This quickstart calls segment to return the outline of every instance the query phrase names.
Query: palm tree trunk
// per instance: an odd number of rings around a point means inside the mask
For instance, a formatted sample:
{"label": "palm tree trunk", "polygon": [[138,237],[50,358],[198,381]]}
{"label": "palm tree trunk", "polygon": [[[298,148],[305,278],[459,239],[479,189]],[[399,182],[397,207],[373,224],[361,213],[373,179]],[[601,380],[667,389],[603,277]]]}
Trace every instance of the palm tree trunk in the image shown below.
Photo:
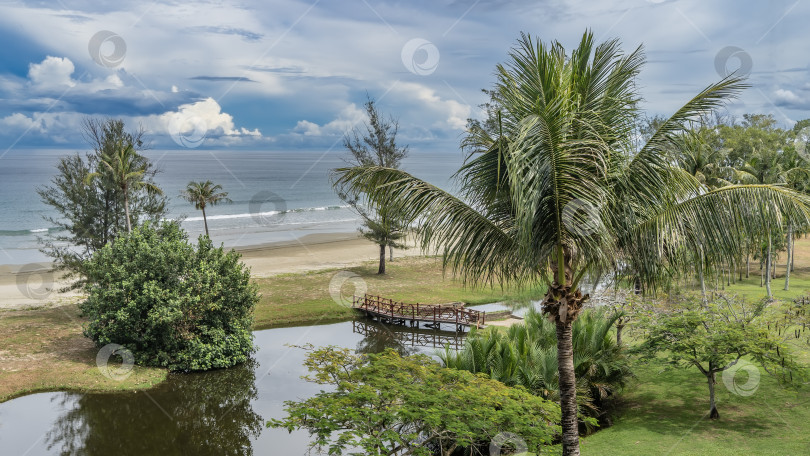
{"label": "palm tree trunk", "polygon": [[204,225],[205,229],[206,237],[210,237],[209,235],[209,231],[207,223],[207,219],[204,205],[203,207],[201,207],[201,208],[204,220]]}
{"label": "palm tree trunk", "polygon": [[385,266],[386,254],[386,245],[384,244],[380,244],[380,250],[378,274],[385,274],[386,270]]}
{"label": "palm tree trunk", "polygon": [[771,259],[772,247],[770,233],[768,233],[768,240],[766,260],[765,269],[765,282],[767,297],[772,299],[771,280],[771,267],[772,257]]}
{"label": "palm tree trunk", "polygon": [[390,245],[388,246],[389,250],[389,261],[393,261],[393,245],[388,244]]}
{"label": "palm tree trunk", "polygon": [[787,255],[788,255],[786,267],[785,282],[784,290],[787,291],[789,290],[790,280],[791,265],[793,260],[793,230],[791,225],[788,225],[787,242]]}
{"label": "palm tree trunk", "polygon": [[129,207],[128,200],[128,196],[125,188],[124,199],[125,213],[128,233],[131,233],[131,224]]}
{"label": "palm tree trunk", "polygon": [[576,394],[576,384],[573,360],[572,324],[570,320],[563,322],[558,320],[556,324],[560,397],[560,402],[562,414],[562,443],[563,449],[562,454],[565,456],[580,455],[579,442]]}
{"label": "palm tree trunk", "polygon": [[746,278],[750,278],[750,254],[746,253]]}
{"label": "palm tree trunk", "polygon": [[792,272],[794,271],[795,255],[795,238],[792,243],[791,252],[790,271]]}
{"label": "palm tree trunk", "polygon": [[699,253],[698,272],[700,285],[702,296],[705,301],[706,298],[706,287],[704,273],[703,264],[704,266],[703,252],[700,248]]}

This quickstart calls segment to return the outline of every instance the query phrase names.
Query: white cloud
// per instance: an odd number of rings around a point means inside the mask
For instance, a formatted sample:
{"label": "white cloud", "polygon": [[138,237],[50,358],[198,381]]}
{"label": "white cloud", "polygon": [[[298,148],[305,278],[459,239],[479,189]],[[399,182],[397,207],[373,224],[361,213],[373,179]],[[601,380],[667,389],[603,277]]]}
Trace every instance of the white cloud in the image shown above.
{"label": "white cloud", "polygon": [[40,63],[33,63],[29,65],[29,69],[28,76],[31,82],[35,87],[47,90],[50,89],[63,89],[76,86],[76,82],[72,80],[71,76],[75,70],[74,64],[70,59],[50,56],[48,56]]}
{"label": "white cloud", "polygon": [[261,132],[257,129],[250,130],[244,127],[236,127],[232,115],[222,111],[222,108],[217,101],[209,97],[204,100],[192,103],[180,105],[176,111],[170,111],[157,116],[150,116],[145,123],[151,126],[152,130],[158,132],[167,132],[171,135],[182,135],[194,132],[206,136],[242,136],[261,137]]}
{"label": "white cloud", "polygon": [[434,124],[435,127],[444,128],[449,128],[455,130],[463,130],[472,111],[470,106],[452,99],[443,99],[432,89],[423,85],[415,83],[400,83],[393,90],[408,98],[421,102],[423,104],[423,108],[434,112],[440,115],[440,120]]}
{"label": "white cloud", "polygon": [[801,103],[803,100],[797,95],[793,91],[784,89],[777,89],[774,93],[775,98],[777,103],[782,102],[788,104],[794,104]]}
{"label": "white cloud", "polygon": [[335,119],[321,126],[313,122],[305,120],[298,121],[292,133],[300,134],[307,136],[342,136],[356,126],[367,120],[366,112],[353,103],[342,109]]}
{"label": "white cloud", "polygon": [[29,117],[21,113],[17,112],[10,115],[0,120],[0,124],[7,128],[20,133],[28,131],[34,131],[40,133],[44,132],[43,126],[41,118],[37,119]]}

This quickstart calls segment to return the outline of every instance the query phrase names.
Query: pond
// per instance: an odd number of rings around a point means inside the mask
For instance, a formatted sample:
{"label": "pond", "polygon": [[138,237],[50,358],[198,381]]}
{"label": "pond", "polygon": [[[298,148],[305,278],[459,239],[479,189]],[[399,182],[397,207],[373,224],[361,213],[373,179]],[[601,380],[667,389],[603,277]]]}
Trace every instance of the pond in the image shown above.
{"label": "pond", "polygon": [[167,381],[153,389],[141,392],[95,393],[56,392],[32,394],[0,404],[0,454],[5,455],[195,455],[306,455],[309,441],[308,433],[264,428],[269,418],[283,418],[283,401],[311,397],[323,388],[299,378],[307,372],[303,366],[305,350],[288,346],[310,343],[315,346],[336,345],[366,353],[377,352],[391,346],[404,354],[420,352],[435,355],[446,344],[457,347],[464,338],[451,331],[418,330],[401,326],[383,326],[366,318],[353,321],[326,325],[272,329],[254,332],[257,349],[252,362],[231,369],[195,374],[171,374]]}

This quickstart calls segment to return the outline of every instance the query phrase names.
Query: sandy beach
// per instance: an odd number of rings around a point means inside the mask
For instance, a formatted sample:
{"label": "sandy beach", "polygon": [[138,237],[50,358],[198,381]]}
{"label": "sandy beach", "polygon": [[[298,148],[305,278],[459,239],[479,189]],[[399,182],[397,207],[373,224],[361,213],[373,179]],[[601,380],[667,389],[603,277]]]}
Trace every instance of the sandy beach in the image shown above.
{"label": "sandy beach", "polygon": [[[243,256],[243,261],[249,266],[254,277],[267,277],[280,274],[336,268],[356,265],[379,257],[379,247],[362,237],[357,233],[331,233],[329,234],[310,234],[295,240],[243,247],[237,249]],[[23,265],[0,265],[0,309],[8,309],[56,306],[75,302],[80,297],[76,292],[60,293],[54,290],[63,287],[67,284],[50,270],[50,265],[46,263]],[[421,249],[415,248],[404,250],[394,250],[395,258],[405,256],[422,255]]]}

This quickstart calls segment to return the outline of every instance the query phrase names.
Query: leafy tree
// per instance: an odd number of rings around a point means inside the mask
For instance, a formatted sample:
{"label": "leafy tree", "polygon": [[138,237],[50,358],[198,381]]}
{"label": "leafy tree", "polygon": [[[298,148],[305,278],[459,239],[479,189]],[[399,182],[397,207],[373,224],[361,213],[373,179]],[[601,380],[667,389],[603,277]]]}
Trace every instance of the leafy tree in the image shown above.
{"label": "leafy tree", "polygon": [[744,114],[741,122],[733,121],[726,125],[719,125],[718,130],[721,146],[728,151],[728,165],[736,167],[744,165],[753,155],[756,149],[776,150],[781,149],[784,143],[784,132],[778,128],[776,120],[771,115],[757,114]]}
{"label": "leafy tree", "polygon": [[173,370],[192,371],[228,367],[246,361],[253,348],[252,337],[253,307],[258,300],[257,287],[250,282],[250,273],[235,251],[224,252],[223,248],[214,248],[209,238],[201,235],[196,247],[188,242],[187,237],[175,221],[154,228],[149,224],[133,229],[132,233],[123,235],[97,252],[86,263],[87,284],[85,288],[88,298],[78,306],[89,321],[85,328],[85,335],[101,346],[112,343],[120,344],[132,352],[138,364],[167,367]]}
{"label": "leafy tree", "polygon": [[[463,349],[457,352],[448,349],[440,355],[445,366],[477,373],[483,373],[510,386],[520,385],[534,394],[549,400],[559,401],[557,354],[554,324],[541,314],[532,309],[525,318],[525,324],[513,325],[505,334],[494,331],[473,331],[466,339]],[[582,418],[604,418],[604,408],[608,399],[615,396],[632,376],[629,363],[622,348],[611,335],[620,314],[597,310],[585,311],[573,324],[573,350],[576,359],[575,368],[578,381],[578,396],[579,413]],[[592,420],[582,419],[583,423],[590,425]]]}
{"label": "leafy tree", "polygon": [[189,182],[185,190],[181,191],[181,197],[194,205],[196,209],[202,211],[206,236],[209,236],[209,232],[205,209],[208,205],[213,206],[223,202],[232,202],[228,197],[228,192],[223,192],[222,186],[218,184],[214,184],[209,180],[205,181],[193,181]]}
{"label": "leafy tree", "polygon": [[640,325],[645,334],[644,342],[636,349],[646,358],[654,358],[660,355],[672,366],[680,368],[696,367],[705,377],[708,383],[710,407],[709,415],[711,419],[719,419],[715,395],[716,376],[749,358],[760,364],[766,372],[771,373],[783,382],[797,382],[803,369],[792,356],[788,345],[771,331],[766,313],[766,300],[752,306],[739,299],[719,295],[716,299],[707,302],[686,301],[669,309],[659,309],[648,314]]}
{"label": "leafy tree", "polygon": [[[147,178],[147,169],[143,164],[142,157],[137,154],[134,145],[130,142],[120,138],[111,154],[101,156],[100,164],[107,168],[108,175],[112,176],[113,181],[120,191],[123,199],[125,212],[125,218],[128,234],[132,229],[129,205],[130,192],[144,189],[147,193],[162,194],[162,190]],[[85,179],[88,184],[104,175],[103,171],[96,171],[87,175]]]}
{"label": "leafy tree", "polygon": [[[122,120],[102,120],[90,118],[83,122],[84,136],[93,151],[83,154],[76,154],[61,158],[57,166],[57,174],[51,179],[51,184],[37,189],[42,201],[56,210],[58,216],[46,216],[45,220],[55,227],[46,239],[41,239],[43,253],[53,258],[57,268],[68,272],[69,277],[82,277],[83,262],[125,230],[128,222],[124,197],[110,169],[101,163],[105,157],[114,156],[116,146],[122,143],[132,145],[137,151],[146,147],[142,131],[127,132]],[[167,214],[167,199],[158,192],[148,192],[149,188],[155,187],[154,178],[158,171],[150,161],[141,155],[136,155],[134,167],[142,171],[142,179],[147,185],[136,189],[129,188],[127,203],[132,220],[158,222]],[[87,184],[87,176],[95,173],[99,176]],[[77,288],[82,285],[80,279],[69,288]]]}
{"label": "leafy tree", "polygon": [[596,45],[590,32],[585,33],[578,47],[568,54],[560,43],[544,44],[524,35],[506,63],[497,67],[498,137],[481,128],[470,131],[464,141],[472,153],[457,175],[463,195],[455,196],[399,170],[375,166],[339,169],[336,183],[365,193],[373,200],[395,201],[409,220],[415,220],[422,247],[442,246],[445,266],[471,284],[515,283],[523,286],[541,280],[548,286],[542,309],[556,324],[563,455],[579,455],[575,366],[572,344],[572,326],[589,296],[580,290],[581,279],[590,272],[617,270],[633,278],[641,291],[652,291],[674,273],[692,267],[691,251],[701,244],[709,259],[732,258],[744,250],[743,240],[780,219],[798,223],[810,220],[810,197],[777,185],[738,185],[707,191],[695,178],[673,165],[667,152],[677,144],[673,137],[746,87],[739,78],[730,77],[707,87],[660,125],[640,149],[633,150],[640,96],[634,83],[644,61],[642,48],[625,55],[616,39]]}
{"label": "leafy tree", "polygon": [[285,402],[288,418],[268,421],[268,427],[285,428],[291,432],[298,429],[307,429],[313,437],[311,445],[319,451],[326,448],[331,455],[340,455],[358,448],[365,455],[379,456],[396,454],[430,456],[434,454],[449,456],[457,450],[466,449],[470,454],[479,455],[499,433],[514,433],[524,440],[529,450],[539,453],[541,448],[550,444],[558,431],[559,408],[556,404],[532,395],[522,388],[510,388],[499,382],[459,370],[443,368],[426,355],[401,357],[391,349],[379,354],[353,355],[349,350],[330,346],[317,349],[310,347],[305,364],[313,375],[304,378],[312,382],[331,386],[334,390],[324,391],[309,399]]}
{"label": "leafy tree", "polygon": [[[343,143],[349,154],[346,162],[354,167],[375,166],[398,169],[402,161],[408,154],[408,146],[400,147],[396,144],[396,136],[398,132],[398,122],[391,117],[386,118],[379,111],[374,100],[368,99],[365,105],[368,120],[365,124],[365,132],[361,133],[357,128],[344,137]],[[340,186],[335,186],[339,196],[356,210],[363,220],[363,227],[359,229],[362,235],[379,246],[380,252],[378,274],[385,274],[385,251],[387,246],[392,260],[394,248],[407,248],[400,241],[406,237],[407,221],[401,217],[396,207],[388,201],[379,200],[367,209],[362,208],[357,192],[347,192]]]}

